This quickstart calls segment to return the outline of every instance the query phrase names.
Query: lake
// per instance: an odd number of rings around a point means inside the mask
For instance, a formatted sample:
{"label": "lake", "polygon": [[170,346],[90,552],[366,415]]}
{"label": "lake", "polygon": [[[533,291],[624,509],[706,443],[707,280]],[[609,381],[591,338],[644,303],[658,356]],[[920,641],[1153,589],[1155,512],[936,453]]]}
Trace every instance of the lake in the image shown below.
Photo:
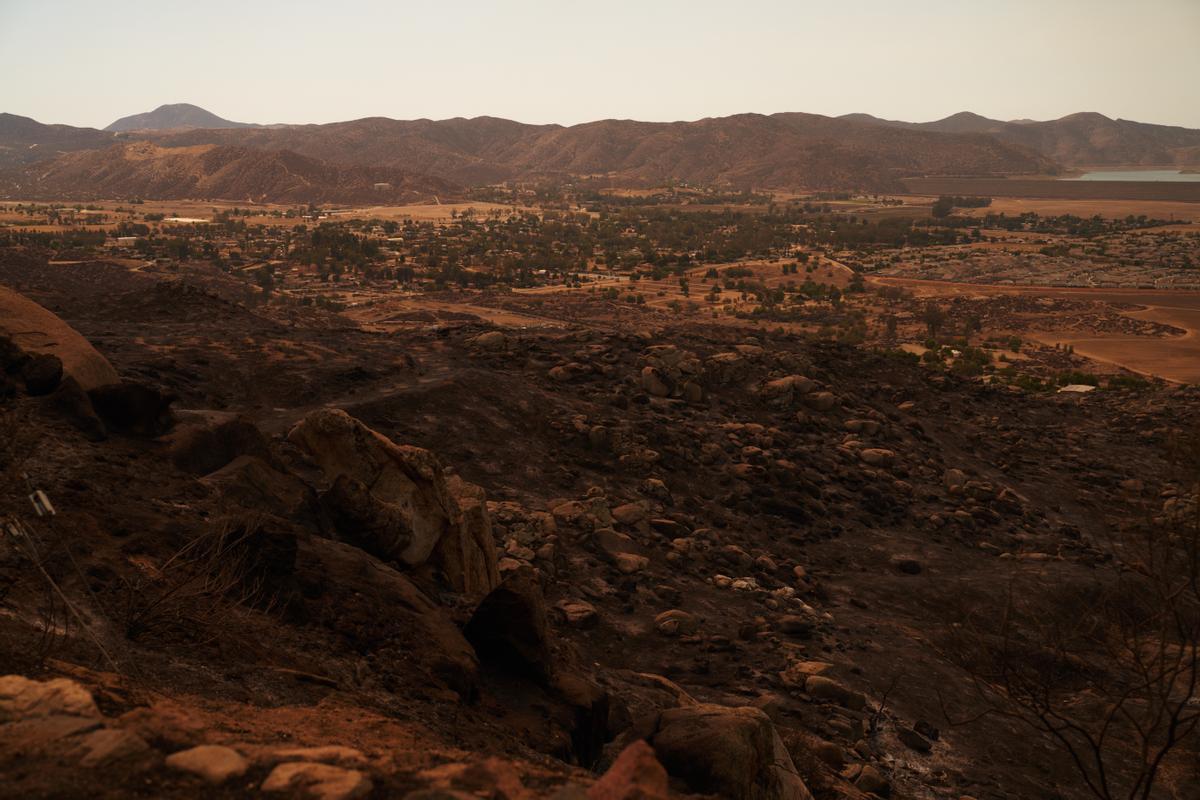
{"label": "lake", "polygon": [[1072,181],[1126,181],[1149,182],[1167,181],[1176,182],[1200,182],[1200,172],[1186,173],[1178,170],[1163,169],[1159,170],[1105,170],[1088,172],[1076,177],[1060,179]]}

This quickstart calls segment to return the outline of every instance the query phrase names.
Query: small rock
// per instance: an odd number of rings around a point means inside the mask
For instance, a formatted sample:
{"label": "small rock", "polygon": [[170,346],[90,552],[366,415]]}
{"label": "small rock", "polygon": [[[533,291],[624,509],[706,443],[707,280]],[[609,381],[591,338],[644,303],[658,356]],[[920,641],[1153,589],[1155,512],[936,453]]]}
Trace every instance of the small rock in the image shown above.
{"label": "small rock", "polygon": [[862,461],[871,466],[886,468],[890,467],[895,463],[896,454],[890,450],[878,448],[868,448],[860,451],[859,456]]}
{"label": "small rock", "polygon": [[591,604],[584,600],[561,600],[554,608],[565,623],[576,628],[588,628],[595,624],[598,619],[597,609]]}
{"label": "small rock", "polygon": [[692,634],[696,632],[700,622],[693,614],[679,609],[672,609],[656,615],[655,622],[656,629],[664,635],[671,636]]}
{"label": "small rock", "polygon": [[921,573],[923,568],[921,562],[915,557],[908,555],[894,555],[888,560],[893,568],[904,574],[915,575]]}
{"label": "small rock", "polygon": [[796,615],[784,615],[778,619],[777,627],[782,633],[804,639],[811,638],[815,626],[812,620],[802,616]]}
{"label": "small rock", "polygon": [[804,401],[807,406],[812,409],[818,411],[828,411],[834,408],[837,403],[837,398],[832,392],[818,392],[805,396]]}

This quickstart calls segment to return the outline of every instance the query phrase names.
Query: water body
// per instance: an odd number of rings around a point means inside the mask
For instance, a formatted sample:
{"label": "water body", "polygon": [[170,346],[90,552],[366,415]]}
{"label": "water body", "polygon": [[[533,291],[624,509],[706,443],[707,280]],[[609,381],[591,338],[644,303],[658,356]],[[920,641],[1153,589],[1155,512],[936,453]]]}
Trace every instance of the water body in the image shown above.
{"label": "water body", "polygon": [[1060,179],[1071,181],[1124,181],[1147,182],[1200,182],[1200,172],[1185,173],[1179,170],[1104,170],[1084,173],[1080,176]]}

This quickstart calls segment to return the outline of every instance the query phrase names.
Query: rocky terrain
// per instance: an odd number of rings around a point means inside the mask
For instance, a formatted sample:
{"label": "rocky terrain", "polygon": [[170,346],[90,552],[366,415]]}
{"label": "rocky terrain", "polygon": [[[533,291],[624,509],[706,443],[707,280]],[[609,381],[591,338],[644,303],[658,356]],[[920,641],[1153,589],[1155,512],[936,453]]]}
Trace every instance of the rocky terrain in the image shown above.
{"label": "rocky terrain", "polygon": [[[618,324],[584,316],[559,328],[517,329],[459,320],[375,334],[328,310],[250,303],[223,274],[198,269],[163,275],[94,262],[53,270],[36,251],[9,251],[0,267],[12,311],[1,318],[0,659],[0,796],[571,798],[1070,798],[1090,796],[1070,756],[1048,732],[1003,709],[985,659],[995,640],[1026,648],[1030,664],[1058,664],[1034,621],[1092,621],[1117,576],[1118,539],[1166,527],[1194,507],[1197,392],[1189,387],[1114,388],[1086,396],[1034,394],[926,369],[896,354],[752,325],[717,325],[628,306]],[[1098,685],[1112,667],[1094,637],[1076,642],[1055,691]],[[1186,797],[1199,780],[1194,739],[1156,765],[1155,797]],[[1125,737],[1101,747],[1112,785],[1131,786],[1144,762]],[[999,623],[1026,619],[1014,635]]]}

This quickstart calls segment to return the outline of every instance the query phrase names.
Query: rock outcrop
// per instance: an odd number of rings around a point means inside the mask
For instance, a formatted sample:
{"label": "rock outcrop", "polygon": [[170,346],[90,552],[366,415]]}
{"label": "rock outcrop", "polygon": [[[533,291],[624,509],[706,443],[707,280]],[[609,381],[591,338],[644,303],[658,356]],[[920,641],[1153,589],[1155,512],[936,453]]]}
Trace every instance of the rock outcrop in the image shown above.
{"label": "rock outcrop", "polygon": [[329,484],[322,495],[322,504],[332,519],[338,533],[351,543],[383,559],[413,566],[429,563],[441,569],[451,589],[472,594],[482,594],[492,590],[499,582],[496,555],[483,491],[457,479],[448,482],[437,456],[422,448],[399,445],[340,410],[322,409],[307,416],[287,436],[319,466]]}
{"label": "rock outcrop", "polygon": [[[119,376],[108,360],[93,348],[90,342],[59,317],[25,296],[4,287],[0,287],[0,336],[8,337],[18,349],[31,357],[52,356],[58,359],[62,375],[73,377],[86,392],[118,381]],[[43,359],[44,364],[37,372],[44,379],[47,368],[54,365]],[[50,386],[43,394],[55,387]]]}
{"label": "rock outcrop", "polygon": [[749,707],[731,708],[704,703],[665,710],[658,716],[648,740],[658,759],[672,776],[679,778],[694,792],[714,794],[732,800],[811,800],[812,796],[797,772],[785,747],[768,716],[761,710]]}

